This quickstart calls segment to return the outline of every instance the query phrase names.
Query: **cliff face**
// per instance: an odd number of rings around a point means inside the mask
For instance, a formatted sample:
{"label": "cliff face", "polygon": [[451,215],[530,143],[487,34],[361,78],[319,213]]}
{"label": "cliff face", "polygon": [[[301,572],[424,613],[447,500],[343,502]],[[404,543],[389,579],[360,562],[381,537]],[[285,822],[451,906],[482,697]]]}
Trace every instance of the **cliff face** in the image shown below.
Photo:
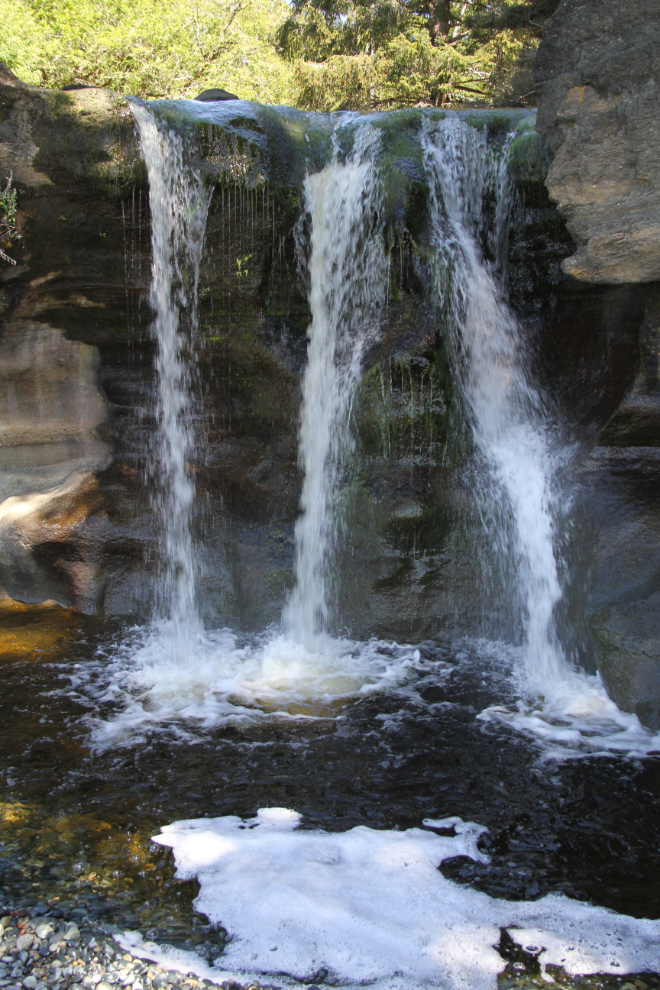
{"label": "cliff face", "polygon": [[[102,570],[98,545],[106,520],[96,476],[111,462],[112,447],[107,430],[112,410],[99,384],[100,349],[107,340],[102,328],[119,322],[118,312],[125,295],[121,241],[117,242],[117,199],[132,168],[125,154],[131,147],[131,124],[124,101],[99,89],[69,93],[47,92],[23,85],[5,71],[0,71],[0,174],[10,176],[19,194],[19,220],[25,233],[24,246],[15,243],[9,250],[18,263],[0,267],[0,585],[12,596],[31,603],[50,599],[89,610],[96,608],[95,590]],[[75,312],[78,332],[70,337],[62,314]]]}
{"label": "cliff face", "polygon": [[607,283],[651,282],[660,279],[660,26],[656,0],[563,0],[550,24],[534,61],[534,79],[539,97],[537,128],[545,136],[555,156],[548,175],[548,189],[568,221],[568,227],[579,249],[563,263],[564,270],[578,279]]}
{"label": "cliff face", "polygon": [[624,709],[636,712],[655,728],[660,725],[660,528],[660,373],[660,19],[656,0],[563,0],[550,24],[535,61],[534,76],[539,96],[537,127],[555,154],[546,183],[576,242],[578,250],[561,264],[564,271],[578,282],[627,285],[645,311],[638,339],[636,374],[618,408],[597,435],[597,442],[581,476],[583,516],[594,542],[588,611],[598,665],[610,693]]}

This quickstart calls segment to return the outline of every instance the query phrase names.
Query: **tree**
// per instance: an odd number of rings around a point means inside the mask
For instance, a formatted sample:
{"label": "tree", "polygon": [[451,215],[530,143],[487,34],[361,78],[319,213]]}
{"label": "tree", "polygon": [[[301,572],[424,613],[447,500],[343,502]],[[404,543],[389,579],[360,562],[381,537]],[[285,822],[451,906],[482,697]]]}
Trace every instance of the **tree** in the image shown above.
{"label": "tree", "polygon": [[414,105],[478,104],[534,104],[530,67],[534,51],[559,0],[292,0],[292,13],[279,29],[278,38],[284,55],[296,65],[297,103],[310,109],[375,109]]}
{"label": "tree", "polygon": [[[221,85],[244,98],[272,102],[291,102],[292,68],[280,58],[273,35],[290,10],[284,0],[159,0],[0,0],[12,7],[16,51],[10,51],[4,32],[0,32],[0,55],[20,77],[43,86],[57,88],[76,82],[111,88],[122,93],[148,98],[167,97],[194,97],[202,89]],[[27,42],[31,39],[29,66],[26,59]]]}
{"label": "tree", "polygon": [[0,0],[0,58],[23,80],[56,89],[71,83],[87,83],[146,98],[195,96],[202,89],[219,86],[260,102],[287,103],[318,111],[390,109],[409,106],[533,105],[535,98],[531,76],[531,60],[544,29],[559,0],[167,0]]}

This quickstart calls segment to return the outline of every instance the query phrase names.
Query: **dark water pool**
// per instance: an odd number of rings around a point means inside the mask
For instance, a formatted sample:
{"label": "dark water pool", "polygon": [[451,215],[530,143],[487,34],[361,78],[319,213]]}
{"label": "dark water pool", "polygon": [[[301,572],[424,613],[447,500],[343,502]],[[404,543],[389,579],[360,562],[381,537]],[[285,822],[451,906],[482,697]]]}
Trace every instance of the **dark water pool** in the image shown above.
{"label": "dark water pool", "polygon": [[419,826],[423,818],[459,817],[488,826],[480,845],[492,860],[487,867],[462,858],[444,862],[443,873],[459,883],[469,884],[499,898],[534,899],[553,891],[637,917],[660,918],[660,760],[600,757],[541,762],[537,744],[505,725],[477,720],[478,713],[501,698],[502,686],[490,677],[479,657],[458,653],[445,643],[421,644],[430,661],[453,667],[453,676],[408,698],[378,694],[349,704],[334,718],[315,720],[266,720],[197,732],[193,740],[182,741],[167,733],[155,733],[139,744],[95,754],[89,748],[88,705],[68,690],[73,664],[97,663],[96,650],[118,634],[117,628],[59,608],[4,605],[0,650],[3,716],[0,725],[0,813],[3,819],[0,887],[6,902],[33,906],[46,900],[64,910],[80,902],[94,915],[120,927],[139,928],[146,937],[195,948],[212,958],[220,952],[224,936],[191,910],[197,883],[175,881],[171,854],[150,842],[150,836],[175,819],[227,815],[252,816],[260,807],[283,806],[302,812],[304,826],[341,831],[360,824],[383,828]]}

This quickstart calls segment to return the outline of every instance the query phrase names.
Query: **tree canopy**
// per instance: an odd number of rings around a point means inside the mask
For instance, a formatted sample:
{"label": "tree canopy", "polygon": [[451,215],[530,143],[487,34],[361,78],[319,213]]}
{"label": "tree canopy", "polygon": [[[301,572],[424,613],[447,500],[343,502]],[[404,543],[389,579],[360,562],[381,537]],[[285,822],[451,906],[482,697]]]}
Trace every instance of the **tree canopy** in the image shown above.
{"label": "tree canopy", "polygon": [[315,110],[354,109],[384,109],[414,105],[476,104],[481,105],[533,105],[535,98],[531,77],[531,60],[547,23],[560,0],[348,0],[293,0],[291,14],[277,31],[283,54],[293,62],[299,104]]}
{"label": "tree canopy", "polygon": [[221,85],[246,99],[289,104],[320,111],[385,109],[419,105],[533,105],[535,100],[530,68],[534,51],[559,0],[192,0],[0,0],[0,57],[22,80],[55,89],[71,83],[88,83],[147,98],[194,96],[202,89]]}
{"label": "tree canopy", "polygon": [[221,85],[246,99],[275,103],[292,102],[292,69],[278,54],[274,33],[291,10],[284,0],[139,0],[0,0],[0,21],[9,26],[0,38],[0,57],[21,79],[36,84],[57,89],[72,83],[86,83],[145,98],[172,97],[194,97],[202,89]]}

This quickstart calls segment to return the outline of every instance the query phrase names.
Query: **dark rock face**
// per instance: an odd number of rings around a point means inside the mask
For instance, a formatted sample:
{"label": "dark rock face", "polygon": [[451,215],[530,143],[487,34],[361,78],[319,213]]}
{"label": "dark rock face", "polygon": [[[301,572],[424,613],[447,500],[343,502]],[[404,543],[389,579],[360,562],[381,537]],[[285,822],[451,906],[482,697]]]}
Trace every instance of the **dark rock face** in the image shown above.
{"label": "dark rock face", "polygon": [[596,446],[581,475],[581,513],[593,544],[587,616],[594,639],[596,660],[608,690],[620,706],[657,728],[660,724],[660,624],[658,466],[660,442],[660,185],[660,93],[657,82],[660,65],[660,22],[656,0],[563,0],[550,24],[535,61],[534,75],[539,95],[538,128],[555,154],[546,183],[577,243],[578,251],[562,263],[563,270],[581,282],[617,285],[629,295],[633,324],[636,310],[642,323],[638,333],[618,331],[611,343],[622,355],[625,351],[628,381],[622,399],[596,434]]}
{"label": "dark rock face", "polygon": [[563,0],[551,21],[534,62],[534,79],[539,97],[538,130],[545,135],[555,156],[548,175],[548,188],[568,222],[568,228],[579,250],[564,262],[564,270],[579,279],[607,283],[649,282],[660,279],[660,131],[657,125],[660,111],[660,22],[656,0]]}
{"label": "dark rock face", "polygon": [[205,90],[196,97],[195,100],[205,102],[210,102],[230,100],[236,100],[240,98],[235,95],[223,89],[214,89]]}

